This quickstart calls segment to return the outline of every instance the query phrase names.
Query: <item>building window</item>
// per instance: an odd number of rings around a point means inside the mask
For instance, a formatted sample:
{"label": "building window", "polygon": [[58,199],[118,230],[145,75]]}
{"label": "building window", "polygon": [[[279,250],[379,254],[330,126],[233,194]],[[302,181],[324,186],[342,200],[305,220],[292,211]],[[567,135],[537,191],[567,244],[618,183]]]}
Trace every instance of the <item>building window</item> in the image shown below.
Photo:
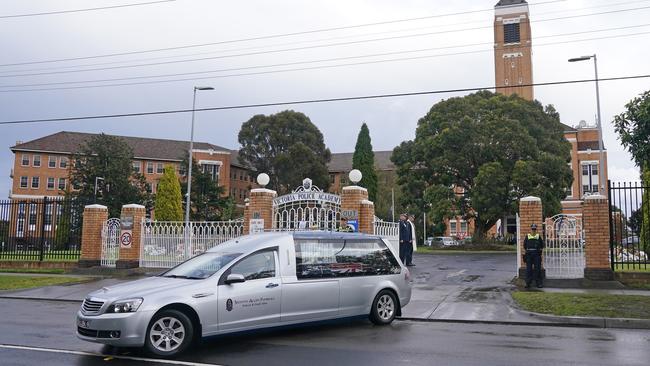
{"label": "building window", "polygon": [[156,172],[158,174],[163,174],[164,170],[164,166],[163,163],[157,163]]}
{"label": "building window", "polygon": [[18,208],[18,218],[16,228],[16,233],[17,237],[23,237],[24,235],[25,223],[25,207],[26,209],[25,203],[19,203]]}
{"label": "building window", "polygon": [[22,154],[21,163],[22,166],[29,166],[30,162],[30,158],[28,154]]}
{"label": "building window", "polygon": [[511,23],[509,24],[504,24],[504,42],[505,44],[514,43],[519,43],[520,41],[520,24],[518,23]]}
{"label": "building window", "polygon": [[218,181],[219,177],[219,174],[220,166],[216,164],[204,164],[203,163],[202,168],[203,173],[210,174],[211,179],[214,181]]}
{"label": "building window", "polygon": [[331,174],[329,175],[330,179],[330,183],[333,184],[334,184],[335,180],[335,175],[333,174]]}
{"label": "building window", "polygon": [[57,162],[56,164],[56,160],[57,160],[55,156],[48,156],[48,167],[51,168],[56,168]]}
{"label": "building window", "polygon": [[20,179],[20,188],[28,188],[28,177],[26,176],[21,176]]}
{"label": "building window", "polygon": [[140,174],[141,172],[141,162],[132,162],[132,166],[135,173]]}
{"label": "building window", "polygon": [[594,162],[584,163],[584,161],[581,165],[582,177],[582,183],[583,195],[588,194],[599,193],[599,187],[598,164]]}
{"label": "building window", "polygon": [[40,185],[40,177],[36,176],[37,177],[32,177],[31,188],[36,189],[38,189]]}
{"label": "building window", "polygon": [[180,176],[185,176],[186,174],[186,166],[184,164],[180,164],[178,170]]}
{"label": "building window", "polygon": [[457,222],[454,220],[449,222],[450,226],[450,234],[451,236],[455,236],[457,233]]}
{"label": "building window", "polygon": [[49,190],[53,190],[55,187],[55,178],[51,177],[48,177],[47,180],[47,189]]}
{"label": "building window", "polygon": [[468,233],[468,223],[465,221],[461,221],[460,224],[460,232],[463,233]]}
{"label": "building window", "polygon": [[58,183],[58,189],[61,190],[65,190],[66,188],[66,179],[64,178],[59,178]]}
{"label": "building window", "polygon": [[36,167],[40,167],[41,165],[41,156],[39,155],[34,155],[33,160],[33,166]]}
{"label": "building window", "polygon": [[53,209],[53,205],[50,203],[45,206],[45,211],[44,220],[43,225],[44,223],[44,231],[48,232],[52,230]]}
{"label": "building window", "polygon": [[347,178],[347,174],[343,173],[342,173],[340,177],[340,184],[343,185],[347,184],[348,182]]}
{"label": "building window", "polygon": [[29,215],[28,226],[28,230],[32,232],[36,230],[37,216],[37,205],[34,203],[29,205]]}
{"label": "building window", "polygon": [[59,167],[64,169],[67,168],[68,164],[68,158],[66,157],[61,157],[59,161]]}
{"label": "building window", "polygon": [[153,174],[154,172],[154,167],[152,162],[147,162],[146,165],[146,173],[149,174]]}

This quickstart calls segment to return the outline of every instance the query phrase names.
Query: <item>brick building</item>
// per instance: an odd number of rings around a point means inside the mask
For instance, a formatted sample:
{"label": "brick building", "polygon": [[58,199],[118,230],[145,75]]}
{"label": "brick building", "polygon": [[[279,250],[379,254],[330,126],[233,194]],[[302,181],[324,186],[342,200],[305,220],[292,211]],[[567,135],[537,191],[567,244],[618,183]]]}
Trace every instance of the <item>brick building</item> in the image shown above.
{"label": "brick building", "polygon": [[[63,131],[27,142],[20,142],[10,148],[15,157],[11,177],[13,181],[9,198],[13,200],[26,200],[46,197],[51,198],[62,197],[70,188],[71,163],[74,154],[79,152],[80,147],[93,136],[93,134]],[[205,142],[194,142],[193,157],[205,173],[209,173],[217,183],[225,188],[225,194],[234,198],[238,205],[243,205],[250,189],[255,184],[248,168],[237,160],[237,152],[229,149]],[[156,193],[158,183],[166,166],[173,166],[179,176],[185,176],[187,167],[181,164],[183,156],[187,154],[189,142],[185,141],[119,136],[133,149],[134,156],[132,164],[135,171],[143,174],[150,187],[152,193]]]}

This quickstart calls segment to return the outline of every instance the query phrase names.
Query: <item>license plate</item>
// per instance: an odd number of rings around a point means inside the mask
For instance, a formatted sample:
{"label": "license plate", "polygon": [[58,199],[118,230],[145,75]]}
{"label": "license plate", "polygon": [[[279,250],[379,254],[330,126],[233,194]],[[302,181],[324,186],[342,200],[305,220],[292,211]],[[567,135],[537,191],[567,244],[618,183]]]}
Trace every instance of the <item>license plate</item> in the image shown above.
{"label": "license plate", "polygon": [[89,328],[90,322],[91,321],[78,319],[77,323],[79,327],[84,328]]}

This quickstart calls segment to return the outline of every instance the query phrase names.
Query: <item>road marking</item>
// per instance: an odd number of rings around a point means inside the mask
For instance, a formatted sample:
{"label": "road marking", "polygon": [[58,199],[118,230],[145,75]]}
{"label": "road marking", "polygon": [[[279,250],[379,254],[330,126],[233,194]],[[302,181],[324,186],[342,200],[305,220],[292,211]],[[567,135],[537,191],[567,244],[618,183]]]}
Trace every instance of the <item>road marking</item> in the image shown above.
{"label": "road marking", "polygon": [[80,351],[55,349],[39,347],[22,346],[14,345],[0,344],[0,349],[6,349],[25,350],[42,352],[57,353],[97,357],[119,359],[137,361],[166,364],[192,366],[222,366],[217,364],[197,363],[193,362],[169,360],[165,359],[156,359],[132,356],[114,355],[108,355],[104,354]]}
{"label": "road marking", "polygon": [[468,271],[466,270],[468,269],[462,269],[464,270],[459,270],[461,271],[451,273],[446,276],[448,278],[459,276]]}

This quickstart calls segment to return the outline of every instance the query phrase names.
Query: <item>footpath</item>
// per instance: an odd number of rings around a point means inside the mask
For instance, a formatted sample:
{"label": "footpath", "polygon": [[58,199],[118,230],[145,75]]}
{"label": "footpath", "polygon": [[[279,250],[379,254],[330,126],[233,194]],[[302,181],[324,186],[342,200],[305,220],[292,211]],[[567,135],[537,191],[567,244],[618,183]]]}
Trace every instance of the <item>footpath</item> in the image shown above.
{"label": "footpath", "polygon": [[[401,319],[418,321],[505,324],[552,326],[579,326],[605,328],[621,328],[650,329],[650,320],[636,319],[601,318],[555,316],[523,311],[517,307],[511,295],[517,288],[513,281],[516,270],[516,257],[515,253],[493,254],[483,254],[464,253],[460,254],[416,254],[414,258],[415,267],[410,267],[413,281],[411,302],[403,309]],[[0,298],[51,301],[81,302],[87,294],[95,290],[134,280],[153,273],[138,273],[134,275],[115,278],[106,277],[110,272],[103,271],[101,276],[96,276],[92,281],[78,284],[43,287],[23,290],[0,291]],[[533,291],[577,293],[602,293],[618,295],[633,295],[650,296],[650,291],[619,289],[546,288]],[[83,273],[76,276],[92,277],[92,273]],[[18,276],[32,276],[35,274],[14,274]],[[69,276],[48,274],[47,276]]]}

